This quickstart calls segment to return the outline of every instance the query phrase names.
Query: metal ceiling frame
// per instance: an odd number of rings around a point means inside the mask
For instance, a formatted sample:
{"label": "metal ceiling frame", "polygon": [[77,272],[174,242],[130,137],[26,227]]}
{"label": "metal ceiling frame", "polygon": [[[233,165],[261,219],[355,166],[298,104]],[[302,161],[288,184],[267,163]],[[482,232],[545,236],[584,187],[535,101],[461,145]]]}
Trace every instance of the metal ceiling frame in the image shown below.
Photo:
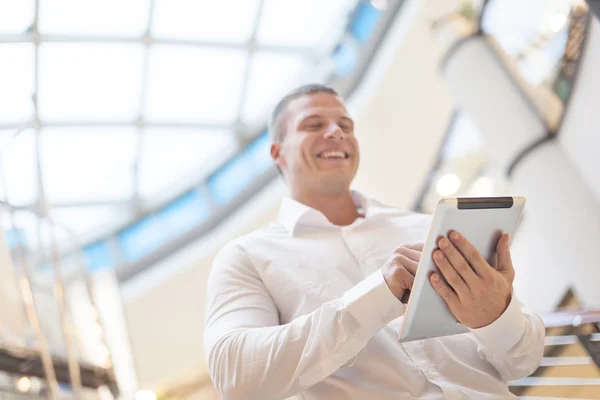
{"label": "metal ceiling frame", "polygon": [[[148,212],[140,196],[140,170],[143,142],[143,133],[145,128],[191,128],[198,129],[201,136],[203,130],[230,130],[242,148],[261,132],[251,129],[251,135],[247,134],[248,128],[242,121],[242,112],[247,99],[249,81],[251,72],[250,63],[253,54],[259,52],[267,52],[302,56],[310,62],[318,59],[321,54],[312,48],[299,46],[284,46],[262,45],[258,43],[257,36],[265,1],[260,0],[257,15],[254,22],[252,33],[248,41],[241,43],[163,38],[157,37],[152,34],[153,15],[155,0],[149,0],[149,16],[143,35],[133,36],[43,34],[38,30],[39,0],[35,0],[34,17],[31,27],[24,34],[0,35],[0,43],[34,43],[34,81],[32,97],[34,108],[31,122],[11,124],[0,124],[0,130],[16,130],[26,126],[33,128],[35,133],[37,184],[36,202],[19,206],[18,209],[33,209],[46,216],[50,208],[65,208],[95,206],[113,206],[126,207],[133,216],[140,217]],[[45,121],[40,118],[38,100],[39,80],[39,47],[45,43],[90,43],[139,44],[144,46],[143,67],[138,117],[133,120],[94,120],[78,121],[74,120],[52,121]],[[242,84],[242,89],[235,121],[230,124],[222,124],[148,121],[144,116],[145,96],[147,88],[150,50],[154,45],[181,45],[202,48],[215,48],[245,51],[248,61]],[[135,128],[137,139],[132,173],[134,186],[132,195],[129,200],[56,202],[46,203],[42,170],[40,158],[42,129],[58,127],[110,127]]]}
{"label": "metal ceiling frame", "polygon": [[[139,200],[139,195],[135,194],[129,200],[107,201],[86,201],[51,203],[53,208],[73,207],[102,206],[106,205],[122,207],[129,210],[129,218],[125,218],[112,233],[102,233],[87,245],[104,241],[112,243],[114,248],[113,254],[117,259],[119,281],[127,280],[179,248],[207,233],[268,183],[278,176],[274,168],[270,169],[250,183],[245,190],[232,201],[225,205],[213,204],[210,219],[183,237],[176,238],[142,259],[132,262],[125,262],[116,244],[118,236],[126,227],[133,225],[146,216],[156,212],[186,192],[193,191],[203,193],[207,191],[208,179],[219,170],[221,166],[226,165],[244,152],[250,143],[265,132],[265,125],[251,127],[240,124],[239,112],[238,118],[233,125],[211,126],[231,130],[236,136],[240,145],[234,154],[186,190],[178,193],[168,201],[146,207],[141,210],[139,203],[135,209],[134,203]],[[403,0],[389,0],[385,12],[369,34],[369,38],[350,45],[354,47],[358,44],[356,65],[350,73],[338,75],[326,69],[321,72],[327,72],[326,82],[337,89],[343,96],[350,96],[358,86],[376,54],[380,44],[403,4]],[[131,121],[74,121],[48,122],[40,121],[36,113],[36,129],[48,127],[117,126],[125,126],[137,128],[140,133],[143,127],[153,126],[170,127],[207,127],[203,124],[175,123],[156,123],[147,121],[141,118]],[[281,49],[268,46],[259,46],[256,42],[256,29],[262,13],[258,13],[255,28],[250,41],[242,45],[217,44],[222,47],[246,48],[248,60],[256,51],[276,51],[281,50],[291,54],[308,55],[309,63],[315,65],[319,55],[315,49],[296,47]],[[149,22],[145,37],[129,38],[84,38],[94,41],[142,43],[146,46],[145,58],[152,44],[162,43],[206,46],[207,42],[189,41],[157,40],[149,35]],[[71,39],[67,36],[38,35],[37,28],[36,53],[39,44],[50,41],[57,41]],[[357,7],[347,14],[347,24],[351,24],[361,8],[360,4],[365,4],[368,0],[357,0]],[[139,133],[134,170],[139,169],[141,148],[144,136]],[[348,45],[351,25],[347,25],[346,36],[342,37],[337,46]],[[30,204],[19,208],[31,211],[39,211],[40,204]],[[13,35],[12,41],[30,40],[33,34],[29,33],[19,38]],[[337,47],[326,53],[329,59],[337,51]],[[247,64],[245,87],[249,76],[250,63]],[[242,109],[245,99],[241,98],[238,107],[238,111]],[[242,97],[247,97],[247,93],[243,93]],[[40,174],[40,185],[43,178]],[[9,126],[5,124],[0,129]],[[4,42],[0,36],[0,43]],[[37,94],[37,81],[35,90]]]}

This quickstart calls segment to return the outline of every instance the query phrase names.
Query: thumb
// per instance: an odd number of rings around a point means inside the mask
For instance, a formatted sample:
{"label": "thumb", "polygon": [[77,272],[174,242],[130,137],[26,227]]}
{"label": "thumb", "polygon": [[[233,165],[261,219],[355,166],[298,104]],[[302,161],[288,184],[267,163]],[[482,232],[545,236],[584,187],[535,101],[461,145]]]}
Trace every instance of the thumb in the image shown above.
{"label": "thumb", "polygon": [[510,253],[510,238],[509,234],[504,234],[500,239],[497,244],[498,266],[497,270],[503,275],[507,277],[512,284],[515,274]]}

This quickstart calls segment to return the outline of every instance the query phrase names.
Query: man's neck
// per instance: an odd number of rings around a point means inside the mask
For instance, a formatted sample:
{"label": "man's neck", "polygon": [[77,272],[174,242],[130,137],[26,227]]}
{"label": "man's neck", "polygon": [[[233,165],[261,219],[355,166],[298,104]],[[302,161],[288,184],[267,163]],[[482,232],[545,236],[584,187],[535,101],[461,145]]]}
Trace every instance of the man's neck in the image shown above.
{"label": "man's neck", "polygon": [[292,194],[292,198],[310,207],[323,213],[328,220],[335,225],[342,226],[350,225],[360,216],[357,210],[350,191],[338,194],[312,194],[302,193]]}

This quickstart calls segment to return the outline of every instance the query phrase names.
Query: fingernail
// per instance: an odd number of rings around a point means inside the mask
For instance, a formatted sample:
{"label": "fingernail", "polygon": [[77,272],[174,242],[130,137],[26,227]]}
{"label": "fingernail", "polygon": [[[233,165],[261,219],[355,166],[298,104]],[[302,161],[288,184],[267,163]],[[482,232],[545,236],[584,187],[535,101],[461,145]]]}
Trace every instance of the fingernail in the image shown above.
{"label": "fingernail", "polygon": [[434,257],[438,260],[442,260],[443,258],[443,253],[440,251],[436,251],[434,255]]}
{"label": "fingernail", "polygon": [[460,238],[460,234],[459,236],[458,232],[455,231],[451,233],[450,238],[454,241],[458,241]]}
{"label": "fingernail", "polygon": [[448,241],[446,238],[442,238],[439,242],[440,249],[441,248],[447,248],[449,246],[449,242]]}
{"label": "fingernail", "polygon": [[431,277],[431,280],[434,282],[439,282],[439,276],[437,274],[433,274]]}

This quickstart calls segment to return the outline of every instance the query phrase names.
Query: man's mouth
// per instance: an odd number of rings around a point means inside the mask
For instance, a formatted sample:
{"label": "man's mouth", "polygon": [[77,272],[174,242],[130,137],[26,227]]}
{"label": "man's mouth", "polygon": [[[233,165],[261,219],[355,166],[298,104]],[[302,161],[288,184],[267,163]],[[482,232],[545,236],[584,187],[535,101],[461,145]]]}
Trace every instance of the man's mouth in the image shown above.
{"label": "man's mouth", "polygon": [[349,157],[350,156],[348,152],[338,151],[326,151],[317,154],[317,158],[326,159],[348,159]]}

